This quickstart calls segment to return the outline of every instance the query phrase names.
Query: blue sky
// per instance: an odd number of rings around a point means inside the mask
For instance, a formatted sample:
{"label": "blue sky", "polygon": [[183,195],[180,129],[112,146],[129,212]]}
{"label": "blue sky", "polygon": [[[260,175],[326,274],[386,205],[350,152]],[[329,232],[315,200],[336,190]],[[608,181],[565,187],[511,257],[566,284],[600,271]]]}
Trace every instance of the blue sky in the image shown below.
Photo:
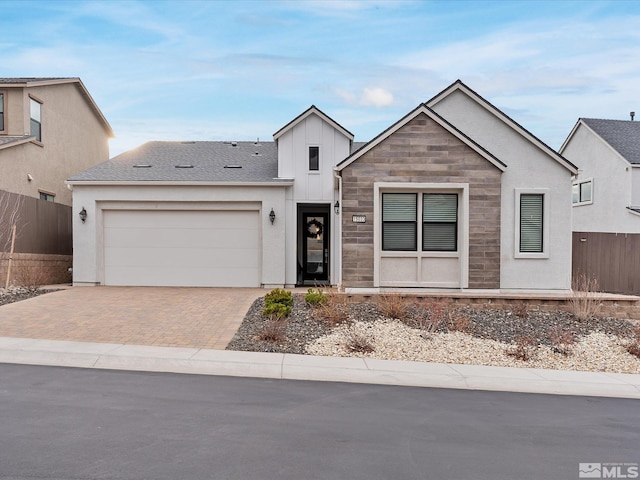
{"label": "blue sky", "polygon": [[374,1],[123,1],[0,1],[0,76],[80,76],[117,134],[111,142],[112,156],[151,140],[238,140],[271,139],[273,133],[313,103],[353,133],[358,141],[366,141],[459,78],[555,149],[559,147],[579,117],[628,119],[629,111],[640,111],[640,2],[634,1]]}

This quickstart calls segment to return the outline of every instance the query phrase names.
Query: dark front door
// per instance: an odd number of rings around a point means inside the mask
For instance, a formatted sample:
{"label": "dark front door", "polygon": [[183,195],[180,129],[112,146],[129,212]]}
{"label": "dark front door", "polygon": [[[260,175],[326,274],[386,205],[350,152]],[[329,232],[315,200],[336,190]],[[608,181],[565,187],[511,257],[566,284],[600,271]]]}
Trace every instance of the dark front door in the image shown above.
{"label": "dark front door", "polygon": [[302,239],[302,268],[303,280],[308,281],[328,281],[328,263],[329,259],[328,242],[328,212],[305,212],[302,213],[302,223],[301,227]]}

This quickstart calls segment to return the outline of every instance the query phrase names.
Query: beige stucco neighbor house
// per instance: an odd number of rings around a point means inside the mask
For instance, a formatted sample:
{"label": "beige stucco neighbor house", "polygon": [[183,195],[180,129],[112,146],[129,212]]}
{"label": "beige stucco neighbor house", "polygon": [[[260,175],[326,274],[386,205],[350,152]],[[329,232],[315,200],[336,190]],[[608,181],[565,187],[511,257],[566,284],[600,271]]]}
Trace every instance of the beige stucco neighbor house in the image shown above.
{"label": "beige stucco neighbor house", "polygon": [[459,81],[410,112],[368,143],[355,143],[353,134],[313,105],[274,134],[274,142],[151,142],[70,178],[76,210],[86,209],[87,219],[74,218],[74,283],[78,285],[281,286],[335,284],[349,291],[377,291],[407,288],[446,291],[569,291],[571,282],[571,181],[575,166]]}
{"label": "beige stucco neighbor house", "polygon": [[[10,248],[9,236],[13,221],[10,216],[12,210],[20,210],[14,251],[18,254],[14,258],[18,264],[33,261],[47,268],[47,262],[53,258],[59,271],[66,272],[71,263],[71,215],[72,195],[65,182],[70,175],[107,160],[109,156],[108,138],[113,137],[112,129],[82,82],[79,78],[0,78],[0,191],[4,205],[0,210],[0,252]],[[4,280],[7,258],[0,260],[0,279]],[[43,278],[45,282],[62,280],[45,272]],[[2,257],[9,257],[6,251]]]}
{"label": "beige stucco neighbor house", "polygon": [[66,179],[73,174],[109,159],[108,139],[114,136],[112,129],[82,82],[79,78],[0,78],[0,189],[11,192],[71,206],[72,196],[65,183]]}

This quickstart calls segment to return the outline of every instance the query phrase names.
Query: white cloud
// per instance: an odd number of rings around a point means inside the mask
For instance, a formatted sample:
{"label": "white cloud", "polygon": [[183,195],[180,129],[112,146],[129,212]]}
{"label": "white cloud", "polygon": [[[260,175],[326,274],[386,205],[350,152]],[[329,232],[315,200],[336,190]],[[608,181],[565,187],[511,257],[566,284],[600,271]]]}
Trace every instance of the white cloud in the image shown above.
{"label": "white cloud", "polygon": [[389,106],[393,104],[394,100],[393,94],[387,90],[379,87],[372,87],[374,88],[365,87],[363,91],[361,98],[360,103],[365,106],[384,107]]}

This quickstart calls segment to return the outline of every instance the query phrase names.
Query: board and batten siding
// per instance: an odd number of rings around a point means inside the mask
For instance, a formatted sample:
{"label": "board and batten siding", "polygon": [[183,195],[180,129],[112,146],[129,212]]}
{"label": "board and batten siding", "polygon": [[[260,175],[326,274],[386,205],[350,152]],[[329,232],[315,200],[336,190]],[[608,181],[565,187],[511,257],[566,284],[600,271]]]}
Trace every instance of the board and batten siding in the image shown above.
{"label": "board and batten siding", "polygon": [[[501,174],[500,170],[425,115],[420,114],[360,158],[343,169],[342,219],[343,285],[347,288],[369,288],[374,286],[374,182],[410,183],[468,184],[469,206],[469,218],[468,287],[479,289],[496,289],[500,287],[500,228]],[[352,223],[352,215],[366,215],[367,223]]]}

